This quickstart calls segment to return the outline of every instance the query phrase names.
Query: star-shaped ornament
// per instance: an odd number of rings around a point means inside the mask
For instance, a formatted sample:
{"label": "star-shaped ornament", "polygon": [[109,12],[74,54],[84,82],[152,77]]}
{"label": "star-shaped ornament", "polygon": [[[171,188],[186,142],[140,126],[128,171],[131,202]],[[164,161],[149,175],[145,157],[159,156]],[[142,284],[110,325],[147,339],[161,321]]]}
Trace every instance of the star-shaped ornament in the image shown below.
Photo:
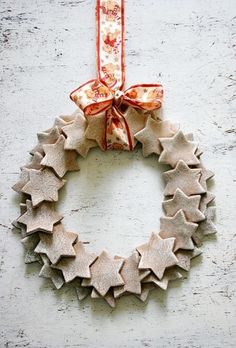
{"label": "star-shaped ornament", "polygon": [[153,232],[148,243],[142,245],[135,249],[141,254],[141,259],[139,265],[139,269],[151,269],[156,276],[161,280],[163,276],[165,269],[174,265],[177,263],[177,259],[174,254],[173,250],[175,239],[173,238],[162,239],[159,235]]}
{"label": "star-shaped ornament", "polygon": [[199,206],[201,198],[201,196],[200,195],[188,196],[183,192],[179,189],[177,189],[174,194],[174,198],[167,200],[163,202],[163,207],[167,216],[172,217],[181,209],[183,210],[186,217],[188,221],[192,222],[196,222],[204,220],[205,218],[204,214],[199,210]]}
{"label": "star-shaped ornament", "polygon": [[60,136],[55,144],[49,144],[43,145],[44,153],[45,151],[45,156],[41,162],[42,165],[53,168],[56,173],[59,177],[63,177],[67,171],[74,171],[79,170],[79,167],[77,161],[77,155],[76,151],[64,150],[65,142],[65,138],[62,134]]}
{"label": "star-shaped ornament", "polygon": [[87,128],[85,132],[85,137],[88,139],[96,141],[101,150],[105,150],[105,133],[106,125],[104,119],[104,115],[102,114],[103,115],[98,115],[89,117],[88,120],[88,124]]}
{"label": "star-shaped ornament", "polygon": [[215,199],[215,195],[212,193],[208,191],[202,195],[201,196],[200,206],[200,210],[204,213],[208,205]]}
{"label": "star-shaped ornament", "polygon": [[203,188],[207,191],[207,181],[213,177],[214,175],[214,173],[210,170],[207,169],[201,165],[199,165],[198,168],[201,168],[201,174],[200,179],[199,181]]}
{"label": "star-shaped ornament", "polygon": [[45,278],[50,279],[53,283],[56,288],[56,289],[60,289],[63,286],[64,282],[62,275],[60,271],[52,268],[49,260],[46,255],[41,255],[41,257],[43,261],[43,266],[40,271],[39,276]]}
{"label": "star-shaped ornament", "polygon": [[196,165],[200,163],[198,159],[195,154],[198,144],[187,140],[182,131],[177,132],[172,138],[162,138],[161,137],[160,142],[163,148],[163,150],[160,155],[159,160],[160,163],[168,164],[172,166],[174,168],[178,162],[179,160],[183,160],[186,164],[191,165]]}
{"label": "star-shaped ornament", "polygon": [[68,150],[76,150],[81,156],[86,157],[88,152],[90,148],[98,146],[97,145],[97,143],[93,140],[87,139],[85,136],[85,132],[87,125],[87,121],[83,115],[78,115],[75,119],[73,123],[65,126],[62,129],[64,133],[67,137],[65,143],[65,149]]}
{"label": "star-shaped ornament", "polygon": [[153,153],[157,154],[158,155],[161,153],[162,149],[160,141],[160,137],[161,138],[173,137],[174,135],[177,131],[177,127],[169,121],[157,121],[150,117],[149,117],[146,123],[146,126],[140,131],[135,134],[135,137],[142,145],[143,156],[146,157]]}
{"label": "star-shaped ornament", "polygon": [[73,122],[76,117],[77,116],[82,114],[82,111],[79,109],[77,109],[73,114],[69,115],[63,115],[56,117],[54,123],[53,127],[58,127],[58,128],[60,132],[62,128],[67,125],[73,123]]}
{"label": "star-shaped ornament", "polygon": [[31,169],[35,169],[38,170],[42,168],[41,162],[43,158],[42,154],[38,152],[35,152],[30,163],[26,164],[23,168]]}
{"label": "star-shaped ornament", "polygon": [[75,288],[78,300],[81,301],[88,297],[89,294],[91,294],[92,288],[90,287],[88,288],[80,286],[82,285],[77,285]]}
{"label": "star-shaped ornament", "polygon": [[73,280],[77,277],[82,278],[90,278],[91,276],[90,271],[90,267],[97,257],[96,254],[91,254],[86,252],[85,249],[84,244],[79,241],[73,246],[74,248],[76,256],[72,258],[64,258],[61,260],[55,265],[52,267],[62,271],[66,283],[67,283]]}
{"label": "star-shaped ornament", "polygon": [[38,234],[34,234],[34,235],[24,237],[21,241],[21,242],[26,250],[26,252],[24,262],[27,264],[41,261],[41,258],[34,250],[37,245],[39,241],[39,237]]}
{"label": "star-shaped ornament", "polygon": [[82,286],[93,286],[101,296],[105,296],[110,288],[117,286],[124,285],[124,282],[120,274],[120,271],[124,261],[123,259],[115,259],[110,256],[106,251],[103,251],[94,263],[90,266],[91,278],[89,279],[83,279]]}
{"label": "star-shaped ornament", "polygon": [[189,271],[191,266],[191,259],[192,259],[202,254],[202,251],[198,248],[196,247],[192,250],[178,250],[175,254],[178,260],[177,266],[184,270],[185,271]]}
{"label": "star-shaped ornament", "polygon": [[135,251],[134,251],[131,256],[124,260],[124,263],[120,272],[121,276],[125,283],[124,285],[120,287],[114,288],[114,297],[116,298],[124,294],[129,293],[137,294],[141,294],[141,283],[142,279],[146,277],[150,272],[149,270],[141,270],[138,268],[140,260],[140,258],[139,254]]}
{"label": "star-shaped ornament", "polygon": [[143,283],[152,283],[156,286],[161,288],[163,290],[167,290],[169,282],[174,280],[181,279],[182,277],[182,276],[177,270],[173,269],[169,269],[167,270],[166,270],[162,279],[161,280],[156,277],[153,273],[147,276],[143,281]]}
{"label": "star-shaped ornament", "polygon": [[[44,155],[43,145],[48,144],[55,144],[58,139],[60,135],[60,132],[57,126],[52,128],[48,131],[41,132],[37,134],[38,140],[38,144],[29,152],[33,155],[36,153],[41,153],[39,154]],[[35,167],[34,169],[36,169]]]}
{"label": "star-shaped ornament", "polygon": [[129,107],[125,115],[125,119],[127,123],[131,134],[133,139],[132,138],[133,145],[134,147],[137,143],[137,141],[134,137],[135,134],[140,131],[144,128],[148,117],[148,115],[146,115],[142,112],[140,112],[131,107]]}
{"label": "star-shaped ornament", "polygon": [[110,289],[105,296],[101,296],[94,288],[91,293],[91,298],[92,298],[96,299],[101,298],[106,301],[111,308],[115,308],[116,304],[114,296],[112,290]]}
{"label": "star-shaped ornament", "polygon": [[64,186],[65,180],[60,179],[49,169],[42,170],[31,170],[29,173],[30,180],[26,184],[21,190],[24,193],[31,195],[32,202],[33,208],[39,204],[44,201],[54,202],[58,200],[58,190]]}
{"label": "star-shaped ornament", "polygon": [[186,220],[183,210],[179,210],[173,217],[161,217],[160,220],[160,236],[163,238],[167,238],[174,237],[175,239],[174,247],[174,251],[178,251],[176,250],[181,249],[193,250],[194,246],[193,242],[191,238],[193,234],[196,230],[198,226],[198,224],[189,222]]}
{"label": "star-shaped ornament", "polygon": [[[193,142],[194,141],[194,137],[193,133],[188,133],[186,134],[185,135],[186,139]],[[195,154],[198,158],[199,157],[203,154],[203,152],[198,146],[195,152]]]}
{"label": "star-shaped ornament", "polygon": [[46,202],[42,203],[39,207],[33,208],[32,204],[30,200],[26,201],[27,210],[25,213],[18,218],[18,222],[23,224],[27,226],[26,233],[27,235],[40,231],[51,233],[52,233],[53,229],[53,225],[58,222],[64,217],[58,213],[54,210],[54,206],[50,203]]}
{"label": "star-shaped ornament", "polygon": [[51,235],[44,233],[39,233],[40,239],[39,243],[35,249],[35,252],[42,254],[46,254],[52,264],[56,264],[60,259],[61,257],[65,257],[76,256],[75,249],[74,251],[73,245],[77,239],[77,234],[70,232],[66,232],[62,224],[60,223],[54,226],[53,234]]}
{"label": "star-shaped ornament", "polygon": [[22,192],[22,188],[26,185],[29,180],[29,176],[30,170],[26,168],[22,167],[21,170],[20,178],[17,182],[17,183],[12,186],[12,188],[15,192],[20,193]]}
{"label": "star-shaped ornament", "polygon": [[199,224],[197,229],[193,236],[193,239],[196,245],[201,245],[201,243],[205,236],[206,236],[218,233],[215,225],[214,222],[213,222],[216,216],[216,207],[214,206],[209,206],[205,211],[205,220],[203,221]]}
{"label": "star-shaped ornament", "polygon": [[136,294],[136,297],[143,302],[146,302],[149,294],[150,292],[151,291],[155,289],[155,287],[153,283],[142,283],[142,287],[141,294],[139,295]]}
{"label": "star-shaped ornament", "polygon": [[201,194],[206,192],[204,188],[200,185],[199,181],[201,173],[201,169],[193,169],[189,168],[187,164],[184,161],[180,160],[175,168],[167,172],[163,173],[163,177],[167,184],[164,192],[164,196],[173,195],[178,188],[182,190],[185,194],[190,195],[194,195]]}

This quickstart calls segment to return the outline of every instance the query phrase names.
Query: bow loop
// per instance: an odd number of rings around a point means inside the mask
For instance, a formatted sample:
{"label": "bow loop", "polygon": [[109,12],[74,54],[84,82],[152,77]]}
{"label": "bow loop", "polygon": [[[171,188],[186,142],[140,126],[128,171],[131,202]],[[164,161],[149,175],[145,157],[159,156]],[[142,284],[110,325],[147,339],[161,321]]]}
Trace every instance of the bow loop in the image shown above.
{"label": "bow loop", "polygon": [[124,95],[123,102],[136,108],[144,110],[154,110],[160,108],[162,104],[163,98],[163,88],[161,84],[138,84],[140,85],[136,85],[132,86],[124,92]]}
{"label": "bow loop", "polygon": [[104,84],[100,81],[96,79],[97,80],[91,80],[81,86],[75,90],[71,92],[70,97],[72,101],[74,101],[77,106],[83,111],[85,115],[96,115],[108,109],[112,106],[114,97],[113,92]]}

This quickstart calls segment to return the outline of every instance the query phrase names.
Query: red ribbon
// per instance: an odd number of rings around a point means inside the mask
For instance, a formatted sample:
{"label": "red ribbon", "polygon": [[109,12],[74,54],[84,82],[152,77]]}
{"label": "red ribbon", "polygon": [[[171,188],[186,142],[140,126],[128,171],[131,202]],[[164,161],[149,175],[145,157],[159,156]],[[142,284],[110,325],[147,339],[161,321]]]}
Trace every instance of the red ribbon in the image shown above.
{"label": "red ribbon", "polygon": [[132,86],[124,91],[122,89],[125,77],[124,60],[124,0],[109,0],[103,1],[97,0],[96,16],[97,24],[97,57],[98,79],[91,80],[74,90],[69,96],[83,112],[87,118],[94,117],[99,114],[104,113],[104,122],[106,122],[106,140],[105,149],[116,149],[133,150],[132,139],[128,125],[125,118],[125,114],[120,107],[124,104],[137,109],[146,110],[154,110],[161,107],[163,98],[163,88],[161,84],[139,84]]}

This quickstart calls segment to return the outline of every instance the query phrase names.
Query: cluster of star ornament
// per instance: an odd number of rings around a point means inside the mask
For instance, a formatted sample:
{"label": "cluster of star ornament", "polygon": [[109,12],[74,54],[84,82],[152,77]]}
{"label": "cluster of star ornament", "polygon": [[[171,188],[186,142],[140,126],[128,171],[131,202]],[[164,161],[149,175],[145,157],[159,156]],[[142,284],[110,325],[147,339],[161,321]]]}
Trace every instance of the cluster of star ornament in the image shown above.
{"label": "cluster of star ornament", "polygon": [[104,150],[104,119],[98,116],[87,119],[79,111],[69,116],[57,117],[52,128],[38,134],[38,143],[31,151],[32,158],[30,163],[22,167],[19,181],[12,187],[16,192],[21,193],[20,217],[12,224],[21,231],[22,242],[26,250],[25,263],[39,262],[43,264],[39,276],[51,279],[57,289],[61,288],[65,283],[74,283],[80,301],[89,295],[93,298],[103,298],[111,307],[115,307],[116,299],[126,294],[133,294],[145,302],[150,291],[156,288],[166,290],[170,281],[182,278],[181,270],[189,271],[191,259],[201,254],[200,247],[205,236],[216,233],[216,229],[213,222],[215,215],[215,206],[209,205],[214,199],[214,195],[208,191],[207,182],[213,175],[211,171],[203,167],[199,159],[202,153],[192,134],[184,134],[177,125],[155,118],[152,113],[142,113],[131,108],[126,113],[126,120],[130,129],[133,143],[141,142],[144,157],[154,154],[159,156],[159,162],[169,165],[170,169],[163,174],[166,185],[164,192],[165,199],[163,203],[164,216],[160,220],[160,231],[152,233],[148,242],[136,248],[128,258],[110,255],[106,250],[97,255],[86,251],[86,246],[77,234],[65,230],[62,222],[63,216],[55,210],[55,204],[58,200],[58,192],[65,184],[63,177],[67,171],[79,170],[77,156],[85,157],[90,149],[97,146]]}

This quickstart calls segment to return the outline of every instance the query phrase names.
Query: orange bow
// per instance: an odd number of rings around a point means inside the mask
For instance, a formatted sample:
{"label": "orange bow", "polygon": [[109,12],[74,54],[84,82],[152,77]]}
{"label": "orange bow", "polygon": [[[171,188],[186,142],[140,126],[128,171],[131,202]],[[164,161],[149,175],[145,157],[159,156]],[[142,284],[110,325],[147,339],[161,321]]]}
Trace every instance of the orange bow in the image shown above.
{"label": "orange bow", "polygon": [[125,118],[125,113],[122,112],[120,106],[123,104],[142,110],[154,110],[161,107],[163,98],[163,88],[161,84],[141,84],[132,86],[124,92],[119,89],[114,91],[105,84],[98,80],[91,80],[78,88],[71,93],[70,97],[84,113],[88,117],[95,116],[104,112],[104,122],[106,122],[106,140],[105,149],[117,149],[132,150],[133,148],[132,139],[128,125]]}

